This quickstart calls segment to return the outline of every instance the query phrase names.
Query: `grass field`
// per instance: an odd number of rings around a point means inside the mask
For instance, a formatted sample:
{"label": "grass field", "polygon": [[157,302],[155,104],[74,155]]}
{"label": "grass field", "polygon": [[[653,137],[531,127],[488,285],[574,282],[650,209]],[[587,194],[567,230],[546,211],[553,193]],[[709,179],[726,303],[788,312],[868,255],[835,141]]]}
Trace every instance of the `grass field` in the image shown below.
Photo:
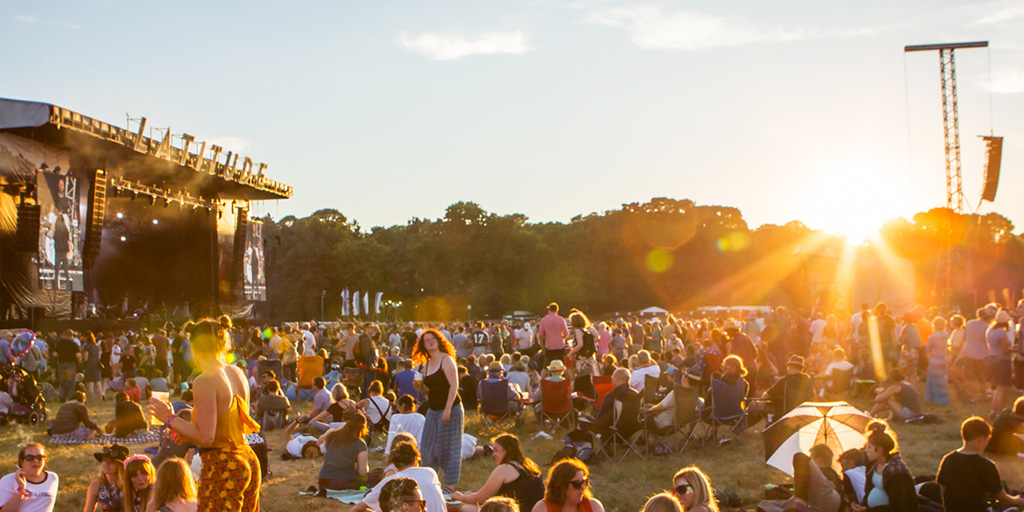
{"label": "grass field", "polygon": [[[715,488],[733,488],[741,495],[744,507],[752,510],[761,498],[764,484],[787,482],[788,476],[764,464],[763,446],[757,433],[763,424],[744,434],[742,443],[690,448],[683,455],[640,459],[633,457],[620,464],[598,463],[591,467],[594,495],[601,500],[609,511],[628,512],[640,510],[647,497],[669,487],[672,474],[682,466],[697,465],[709,474]],[[321,459],[284,461],[280,457],[287,440],[281,431],[268,432],[271,477],[263,485],[262,510],[298,512],[325,510],[344,510],[349,507],[336,501],[298,496],[297,492],[315,483]],[[959,447],[959,422],[968,415],[986,413],[987,405],[977,404],[972,406],[926,407],[926,412],[937,414],[944,422],[938,425],[895,425],[905,459],[915,475],[935,474],[942,455]],[[92,453],[98,449],[96,445],[48,447],[48,468],[61,476],[57,511],[80,511],[84,508],[85,490],[99,470]],[[0,448],[4,455],[3,466],[14,471],[18,445],[31,440],[47,443],[44,425],[32,429],[26,425],[13,424],[0,431]],[[546,470],[551,457],[561,445],[561,440],[531,439],[538,428],[529,420],[518,433],[524,442],[527,455],[533,458]],[[489,456],[464,462],[458,490],[477,490],[495,465]],[[1021,462],[1015,459],[1011,461],[997,461],[1004,477],[1012,487],[1022,487],[1024,475]],[[112,401],[108,401],[98,407],[90,403],[97,424],[107,421],[113,416]],[[467,418],[466,432],[476,435],[481,424],[476,416]],[[381,465],[382,454],[375,453],[371,455],[371,467]],[[142,446],[130,446],[134,453],[142,450]],[[854,401],[855,405],[866,407],[866,401]],[[51,410],[55,410],[58,404],[50,403]],[[309,403],[299,405],[308,409]]]}

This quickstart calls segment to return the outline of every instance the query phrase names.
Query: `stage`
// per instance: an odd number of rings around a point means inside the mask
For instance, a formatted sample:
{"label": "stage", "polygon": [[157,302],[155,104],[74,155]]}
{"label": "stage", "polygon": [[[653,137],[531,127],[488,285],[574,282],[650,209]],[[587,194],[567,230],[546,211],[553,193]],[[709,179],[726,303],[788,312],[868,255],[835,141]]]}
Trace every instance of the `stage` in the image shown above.
{"label": "stage", "polygon": [[263,176],[268,166],[207,143],[190,134],[151,129],[147,137],[145,117],[130,122],[127,128],[117,127],[55,105],[0,98],[0,326],[33,328],[70,322],[154,322],[225,313],[237,318],[260,317],[267,297],[262,223],[249,217],[253,201],[289,199],[292,188]]}

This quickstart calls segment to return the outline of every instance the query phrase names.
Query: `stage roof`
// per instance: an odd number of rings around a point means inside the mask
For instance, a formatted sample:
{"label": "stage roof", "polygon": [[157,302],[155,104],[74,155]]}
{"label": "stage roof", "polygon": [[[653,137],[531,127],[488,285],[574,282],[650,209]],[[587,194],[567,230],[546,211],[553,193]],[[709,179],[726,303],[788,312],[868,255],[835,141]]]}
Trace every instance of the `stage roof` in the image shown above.
{"label": "stage roof", "polygon": [[139,182],[160,186],[180,186],[206,198],[255,200],[288,199],[292,193],[292,187],[263,176],[267,164],[254,164],[250,158],[235,154],[186,134],[172,136],[169,128],[161,141],[144,136],[147,121],[143,117],[136,132],[100,121],[52,104],[0,98],[0,131],[28,138],[90,158],[105,170]]}

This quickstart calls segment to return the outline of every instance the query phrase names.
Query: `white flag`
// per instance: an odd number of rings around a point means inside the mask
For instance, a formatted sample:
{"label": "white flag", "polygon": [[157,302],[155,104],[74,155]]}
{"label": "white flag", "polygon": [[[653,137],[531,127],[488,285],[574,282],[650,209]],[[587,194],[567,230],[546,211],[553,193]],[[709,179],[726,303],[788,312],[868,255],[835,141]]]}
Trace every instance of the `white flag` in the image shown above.
{"label": "white flag", "polygon": [[363,310],[366,315],[370,315],[369,298],[369,292],[364,292],[363,295]]}
{"label": "white flag", "polygon": [[342,313],[341,311],[342,316],[348,316],[350,313],[350,291],[346,288],[341,294],[343,302],[342,305]]}
{"label": "white flag", "polygon": [[380,315],[381,301],[383,293],[378,291],[375,297],[375,314]]}
{"label": "white flag", "polygon": [[353,316],[360,316],[360,291],[355,291],[353,297]]}

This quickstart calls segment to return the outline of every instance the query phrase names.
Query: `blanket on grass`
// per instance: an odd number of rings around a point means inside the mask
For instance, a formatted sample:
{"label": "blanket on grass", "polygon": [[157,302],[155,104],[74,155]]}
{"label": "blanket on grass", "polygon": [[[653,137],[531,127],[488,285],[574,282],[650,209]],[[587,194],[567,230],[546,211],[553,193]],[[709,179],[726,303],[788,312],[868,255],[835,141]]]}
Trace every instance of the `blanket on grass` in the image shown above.
{"label": "blanket on grass", "polygon": [[160,442],[160,429],[145,431],[140,431],[131,436],[123,438],[118,438],[111,435],[106,435],[100,436],[94,439],[85,439],[75,433],[54,435],[50,437],[49,444],[56,445],[95,444],[99,445],[120,444],[124,445],[133,444],[151,444]]}

